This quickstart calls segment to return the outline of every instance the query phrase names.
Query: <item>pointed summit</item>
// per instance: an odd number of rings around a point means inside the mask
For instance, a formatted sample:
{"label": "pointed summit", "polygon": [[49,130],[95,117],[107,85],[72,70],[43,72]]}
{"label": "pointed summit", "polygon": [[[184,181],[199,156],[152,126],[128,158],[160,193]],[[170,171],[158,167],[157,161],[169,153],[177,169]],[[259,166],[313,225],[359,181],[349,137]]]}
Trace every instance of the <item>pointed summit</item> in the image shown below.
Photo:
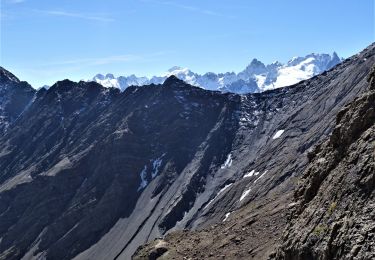
{"label": "pointed summit", "polygon": [[163,86],[166,87],[178,84],[184,84],[184,81],[181,80],[174,75],[169,76],[165,81],[164,80]]}
{"label": "pointed summit", "polygon": [[331,57],[331,60],[329,61],[327,65],[326,70],[328,70],[340,63],[343,60],[338,56],[339,55],[335,52],[334,51]]}
{"label": "pointed summit", "polygon": [[261,74],[266,72],[266,67],[262,62],[255,58],[251,61],[251,62],[245,69],[245,70],[239,73],[239,78],[243,80],[247,81],[252,77],[255,75]]}
{"label": "pointed summit", "polygon": [[264,66],[264,64],[260,61],[258,59],[254,58],[251,62],[249,66]]}
{"label": "pointed summit", "polygon": [[48,90],[50,91],[54,91],[58,89],[64,91],[68,90],[77,85],[77,82],[72,81],[68,79],[64,79],[64,80],[57,81],[56,83],[51,86]]}

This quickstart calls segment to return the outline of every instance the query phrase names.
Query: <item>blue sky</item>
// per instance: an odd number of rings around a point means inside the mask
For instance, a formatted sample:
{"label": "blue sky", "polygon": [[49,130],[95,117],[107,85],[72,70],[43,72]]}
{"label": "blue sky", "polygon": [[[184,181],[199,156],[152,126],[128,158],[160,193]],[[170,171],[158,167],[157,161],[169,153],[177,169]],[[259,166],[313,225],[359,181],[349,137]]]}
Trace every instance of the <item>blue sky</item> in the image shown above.
{"label": "blue sky", "polygon": [[117,75],[135,74],[148,76],[162,73],[174,65],[187,67],[198,73],[234,71],[239,72],[255,57],[268,64],[276,60],[284,62],[294,56],[300,56],[315,52],[331,53],[335,50],[341,57],[347,57],[363,49],[375,40],[374,23],[374,0],[316,0],[312,1],[290,0],[165,0],[1,0],[1,28],[0,64],[11,71],[22,80],[28,80],[35,88],[66,78],[76,80],[92,78],[95,74],[111,72]]}

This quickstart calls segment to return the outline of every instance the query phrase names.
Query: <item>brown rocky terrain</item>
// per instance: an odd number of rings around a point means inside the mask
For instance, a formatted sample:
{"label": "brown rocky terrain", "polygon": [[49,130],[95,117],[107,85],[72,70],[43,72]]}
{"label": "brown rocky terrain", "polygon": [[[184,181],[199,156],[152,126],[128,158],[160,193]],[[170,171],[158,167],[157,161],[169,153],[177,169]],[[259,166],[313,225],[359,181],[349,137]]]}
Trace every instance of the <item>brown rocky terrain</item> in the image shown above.
{"label": "brown rocky terrain", "polygon": [[187,230],[171,232],[162,239],[156,239],[151,243],[139,248],[135,255],[134,259],[138,260],[147,259],[189,259],[193,260],[204,259],[268,259],[268,255],[273,254],[275,246],[279,243],[279,239],[287,222],[288,206],[291,199],[288,197],[273,200],[266,200],[259,202],[253,202],[251,206],[242,208],[232,214],[232,217],[224,222],[219,222],[208,227],[193,231]]}

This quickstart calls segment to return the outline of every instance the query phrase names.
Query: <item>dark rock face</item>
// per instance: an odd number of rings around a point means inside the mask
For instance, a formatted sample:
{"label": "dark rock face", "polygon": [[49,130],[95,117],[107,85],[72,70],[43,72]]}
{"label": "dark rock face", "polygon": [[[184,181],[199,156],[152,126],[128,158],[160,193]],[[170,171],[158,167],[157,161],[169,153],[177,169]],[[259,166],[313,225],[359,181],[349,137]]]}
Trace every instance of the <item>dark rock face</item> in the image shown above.
{"label": "dark rock face", "polygon": [[30,105],[32,101],[36,91],[26,82],[22,82],[10,72],[1,67],[0,68],[0,133],[1,135],[8,129],[9,125],[13,123]]}
{"label": "dark rock face", "polygon": [[[106,89],[96,83],[60,81],[47,90],[43,89],[37,92],[33,101],[9,126],[0,139],[0,258],[13,259],[130,259],[138,246],[168,233],[175,238],[173,231],[184,229],[210,230],[208,234],[221,234],[222,228],[227,230],[226,237],[235,230],[240,233],[230,239],[233,257],[243,258],[264,256],[272,249],[286,222],[284,217],[296,180],[307,166],[307,155],[313,146],[326,138],[333,128],[337,112],[366,89],[366,76],[375,60],[375,45],[345,61],[328,72],[293,86],[263,93],[247,95],[224,94],[207,91],[188,85],[172,76],[164,84],[128,88],[122,93],[114,89]],[[193,244],[192,251],[197,250],[212,258],[225,253],[226,247],[217,245],[217,252],[210,256],[203,239]],[[147,256],[163,257],[171,252],[170,243],[153,247]],[[252,247],[236,255],[235,248],[245,243]],[[190,232],[186,232],[178,241],[188,240]],[[211,229],[211,224],[222,223]]]}
{"label": "dark rock face", "polygon": [[[230,140],[236,122],[232,117],[235,102],[220,94],[191,87],[173,77],[162,86],[132,87],[121,93],[114,89],[106,89],[95,83],[60,81],[46,91],[39,92],[33,104],[2,138],[0,165],[1,169],[0,218],[2,239],[0,245],[1,257],[17,259],[27,253],[36,256],[44,256],[50,259],[70,259],[99,241],[119,219],[137,218],[124,226],[129,228],[117,251],[112,250],[113,258],[130,242],[154,211],[159,201],[193,157],[200,145],[206,141],[208,146],[220,133]],[[185,182],[188,187],[181,200],[172,212],[166,212],[157,229],[168,230],[181,218],[184,211],[194,199],[204,179],[198,175]],[[147,207],[143,201],[140,210],[137,206],[137,201],[146,192],[147,200],[157,204]],[[206,154],[210,161],[216,155],[220,161],[221,148]],[[215,127],[220,119],[231,125],[227,127],[223,124]],[[226,141],[222,140],[216,147],[226,146]],[[198,174],[203,175],[205,164]]]}
{"label": "dark rock face", "polygon": [[284,243],[278,253],[278,259],[375,259],[375,152],[375,66],[369,77],[370,88],[368,92],[356,99],[338,113],[334,130],[328,141],[321,145],[315,150],[310,163],[303,176],[303,182],[295,194],[297,202],[291,217],[291,222],[286,229],[283,239]]}

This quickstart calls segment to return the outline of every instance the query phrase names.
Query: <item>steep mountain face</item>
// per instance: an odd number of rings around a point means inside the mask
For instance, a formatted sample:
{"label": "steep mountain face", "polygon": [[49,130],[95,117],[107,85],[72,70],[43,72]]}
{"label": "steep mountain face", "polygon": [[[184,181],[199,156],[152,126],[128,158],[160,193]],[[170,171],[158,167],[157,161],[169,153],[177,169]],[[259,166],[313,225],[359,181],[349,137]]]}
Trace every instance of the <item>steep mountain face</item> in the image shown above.
{"label": "steep mountain face", "polygon": [[[192,187],[184,197],[189,204],[201,187],[195,184],[203,181],[197,176],[205,174],[210,161],[220,165],[223,160],[223,152],[233,136],[236,120],[232,114],[237,104],[230,97],[192,87],[173,77],[160,86],[132,87],[121,93],[115,89],[106,89],[95,83],[74,83],[67,80],[59,82],[47,90],[43,89],[38,92],[35,100],[6,134],[1,139],[0,231],[1,235],[0,251],[2,258],[13,259],[32,256],[53,259],[69,259],[73,257],[92,259],[90,251],[77,255],[96,243],[93,254],[103,259],[95,250],[100,250],[101,242],[120,227],[121,233],[113,234],[122,236],[109,252],[101,252],[113,258],[129,244],[136,248],[140,243],[173,227],[179,216],[162,210],[182,187],[177,183],[181,182]],[[180,176],[185,168],[185,175],[192,175],[186,170],[198,152],[209,162],[196,168],[193,176]],[[154,226],[146,226],[146,220],[154,221]],[[157,221],[157,216],[162,214],[166,216]],[[226,139],[218,139],[220,133]]]}
{"label": "steep mountain face", "polygon": [[[181,252],[197,253],[195,258],[217,258],[217,254],[224,254],[229,249],[227,257],[248,259],[250,255],[260,258],[271,251],[286,223],[284,216],[297,178],[307,166],[306,154],[314,145],[327,137],[332,132],[336,113],[366,89],[366,76],[375,60],[375,46],[372,45],[361,53],[343,62],[329,71],[293,86],[255,94],[241,95],[211,91],[189,85],[171,75],[162,85],[127,88],[122,92],[114,88],[105,88],[94,82],[82,82],[60,81],[47,90],[43,88],[37,92],[33,101],[8,128],[0,139],[0,259],[129,259],[140,245],[169,233],[171,240],[159,241],[163,246],[157,245],[164,253],[181,257]],[[183,229],[197,230],[180,236],[172,232]],[[202,238],[203,231],[212,237],[211,242],[203,239],[197,240],[190,238]],[[245,243],[249,248],[238,250],[238,245]],[[154,247],[144,253],[147,258]],[[238,238],[231,235],[238,231]],[[192,245],[184,249],[182,245]]]}
{"label": "steep mountain face", "polygon": [[[327,138],[334,128],[336,114],[348,103],[367,88],[366,77],[375,61],[375,44],[326,73],[291,87],[260,94],[267,102],[264,108],[267,112],[260,129],[255,128],[255,132],[239,131],[232,146],[231,165],[225,173],[215,173],[215,179],[223,178],[221,185],[217,184],[206,200],[203,194],[199,197],[205,201],[192,220],[186,222],[182,227],[194,230],[171,232],[161,240],[155,240],[140,248],[136,254],[136,259],[147,259],[158,255],[162,259],[181,259],[185,258],[200,259],[267,259],[271,256],[275,256],[275,251],[288,220],[289,210],[294,204],[292,197],[295,188],[308,163],[307,155],[311,153],[313,147]],[[206,193],[213,186],[206,184]]]}
{"label": "steep mountain face", "polygon": [[283,239],[284,243],[278,253],[278,259],[375,259],[375,163],[375,66],[369,78],[370,90],[342,110],[337,115],[335,129],[327,142],[317,147],[310,157],[311,161],[303,176],[301,185],[295,194],[297,200],[291,217],[291,221],[286,230]]}
{"label": "steep mountain face", "polygon": [[122,91],[131,85],[140,86],[150,84],[162,84],[166,79],[172,75],[192,85],[200,87],[209,90],[216,90],[241,94],[259,92],[291,85],[310,78],[323,72],[330,69],[342,61],[335,52],[331,55],[327,54],[311,54],[304,57],[295,57],[286,64],[275,62],[267,66],[257,59],[253,59],[251,63],[241,72],[237,74],[233,72],[222,73],[216,74],[211,72],[201,75],[193,72],[187,68],[173,67],[167,71],[164,75],[150,78],[132,75],[127,77],[121,76],[117,78],[110,74],[105,75],[98,74],[91,80],[101,84],[106,87],[111,87],[118,88]]}
{"label": "steep mountain face", "polygon": [[15,121],[20,115],[31,103],[35,93],[35,91],[27,82],[22,82],[16,77],[8,71],[1,67],[0,68],[0,133],[2,134],[8,129],[9,125]]}

